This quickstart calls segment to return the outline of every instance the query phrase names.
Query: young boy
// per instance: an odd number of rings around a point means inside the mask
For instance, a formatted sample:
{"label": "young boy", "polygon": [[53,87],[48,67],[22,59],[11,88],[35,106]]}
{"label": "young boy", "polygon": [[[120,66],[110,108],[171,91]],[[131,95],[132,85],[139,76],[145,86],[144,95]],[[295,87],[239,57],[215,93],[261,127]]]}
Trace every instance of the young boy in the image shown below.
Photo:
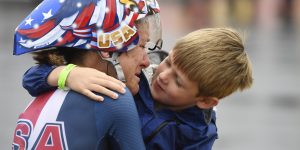
{"label": "young boy", "polygon": [[[178,40],[174,48],[163,62],[159,64],[153,76],[150,86],[143,73],[140,77],[140,88],[139,93],[135,96],[135,100],[142,126],[143,136],[147,149],[203,149],[207,150],[211,149],[214,142],[217,137],[217,130],[215,113],[212,108],[217,105],[221,99],[229,95],[238,90],[243,90],[250,87],[252,83],[252,70],[250,61],[244,49],[244,45],[240,36],[236,31],[226,28],[209,28],[195,31]],[[81,82],[88,79],[68,78],[68,82]],[[34,74],[26,74],[25,78],[29,76],[34,76]],[[92,82],[86,82],[86,87]],[[71,89],[75,88],[70,86]]]}
{"label": "young boy", "polygon": [[[146,86],[141,86],[140,95],[148,98],[141,98],[142,104],[136,101],[140,118],[142,118],[143,134],[144,140],[148,149],[197,149],[206,150],[211,149],[214,141],[217,137],[217,133],[215,113],[212,108],[218,104],[220,100],[238,90],[242,90],[248,88],[252,85],[252,70],[250,61],[245,51],[241,38],[237,32],[231,29],[225,28],[213,28],[209,29],[203,29],[190,33],[179,40],[169,55],[157,68],[154,74],[150,88],[152,95],[147,97],[145,90]],[[147,120],[147,116],[152,115],[146,110],[151,110],[155,117]]]}

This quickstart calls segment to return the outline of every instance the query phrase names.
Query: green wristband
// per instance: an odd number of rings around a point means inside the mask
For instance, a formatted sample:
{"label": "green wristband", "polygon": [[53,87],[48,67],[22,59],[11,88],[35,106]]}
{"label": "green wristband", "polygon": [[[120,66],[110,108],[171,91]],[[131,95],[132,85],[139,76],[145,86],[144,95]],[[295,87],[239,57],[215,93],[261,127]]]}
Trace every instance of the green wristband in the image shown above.
{"label": "green wristband", "polygon": [[65,83],[68,76],[71,70],[75,67],[77,66],[73,64],[69,64],[60,72],[58,80],[58,88],[61,89],[65,90]]}

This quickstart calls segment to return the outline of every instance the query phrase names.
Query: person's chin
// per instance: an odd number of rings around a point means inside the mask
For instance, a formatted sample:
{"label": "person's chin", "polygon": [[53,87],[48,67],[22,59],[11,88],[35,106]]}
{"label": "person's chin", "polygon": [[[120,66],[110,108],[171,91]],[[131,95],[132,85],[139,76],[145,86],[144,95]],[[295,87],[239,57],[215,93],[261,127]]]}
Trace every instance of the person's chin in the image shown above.
{"label": "person's chin", "polygon": [[159,95],[154,86],[152,84],[150,88],[151,94],[153,99],[159,99]]}
{"label": "person's chin", "polygon": [[132,87],[131,90],[132,95],[136,95],[137,94],[139,90],[139,86],[135,86],[137,87]]}

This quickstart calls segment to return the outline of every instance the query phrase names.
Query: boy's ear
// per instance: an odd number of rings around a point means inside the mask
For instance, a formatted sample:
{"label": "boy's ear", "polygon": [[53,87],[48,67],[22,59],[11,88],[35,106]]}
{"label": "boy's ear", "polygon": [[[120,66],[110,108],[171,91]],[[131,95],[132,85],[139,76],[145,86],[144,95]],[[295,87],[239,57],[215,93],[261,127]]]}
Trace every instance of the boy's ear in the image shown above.
{"label": "boy's ear", "polygon": [[204,109],[208,109],[212,108],[217,105],[218,105],[219,101],[219,99],[215,97],[199,97],[199,99],[196,104],[198,108]]}

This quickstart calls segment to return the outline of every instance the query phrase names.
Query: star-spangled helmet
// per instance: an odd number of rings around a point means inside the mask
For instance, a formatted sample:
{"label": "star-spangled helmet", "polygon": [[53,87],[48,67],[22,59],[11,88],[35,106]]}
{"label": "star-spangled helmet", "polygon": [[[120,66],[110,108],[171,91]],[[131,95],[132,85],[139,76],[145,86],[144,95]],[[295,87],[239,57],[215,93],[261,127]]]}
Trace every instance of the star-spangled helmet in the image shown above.
{"label": "star-spangled helmet", "polygon": [[159,6],[156,0],[44,0],[41,4],[34,9],[19,25],[15,30],[14,47],[14,55],[18,55],[35,51],[48,49],[52,47],[71,47],[90,50],[99,50],[109,52],[125,52],[133,48],[137,45],[139,38],[134,22],[149,15],[157,14],[160,11]]}

